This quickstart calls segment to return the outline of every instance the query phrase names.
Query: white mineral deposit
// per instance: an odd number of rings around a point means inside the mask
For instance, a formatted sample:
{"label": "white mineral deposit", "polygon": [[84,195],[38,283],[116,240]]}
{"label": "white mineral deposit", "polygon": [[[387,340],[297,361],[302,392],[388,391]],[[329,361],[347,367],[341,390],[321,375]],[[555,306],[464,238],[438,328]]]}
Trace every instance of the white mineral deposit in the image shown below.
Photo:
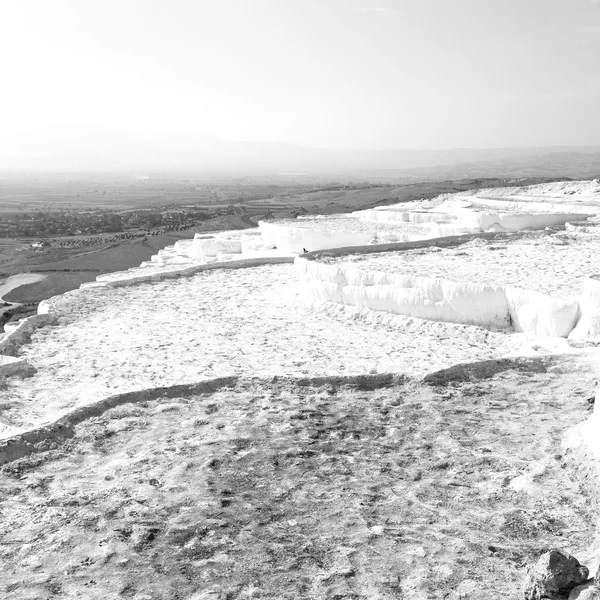
{"label": "white mineral deposit", "polygon": [[225,2],[184,0],[26,0],[1,3],[0,27],[0,600],[600,600],[600,0],[401,0],[229,0]]}

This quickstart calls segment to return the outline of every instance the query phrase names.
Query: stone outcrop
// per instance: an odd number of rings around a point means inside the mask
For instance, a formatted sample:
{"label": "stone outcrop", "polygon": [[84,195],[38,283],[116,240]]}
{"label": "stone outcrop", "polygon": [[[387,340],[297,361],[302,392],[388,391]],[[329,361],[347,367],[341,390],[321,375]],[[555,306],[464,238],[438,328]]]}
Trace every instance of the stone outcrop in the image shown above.
{"label": "stone outcrop", "polygon": [[0,377],[5,377],[14,375],[29,376],[35,373],[36,369],[28,362],[24,359],[10,356],[6,356],[0,355]]}
{"label": "stone outcrop", "polygon": [[589,573],[587,567],[581,565],[576,558],[559,550],[554,549],[543,554],[533,566],[529,568],[524,586],[524,596],[526,600],[565,600],[573,589],[587,581]]}

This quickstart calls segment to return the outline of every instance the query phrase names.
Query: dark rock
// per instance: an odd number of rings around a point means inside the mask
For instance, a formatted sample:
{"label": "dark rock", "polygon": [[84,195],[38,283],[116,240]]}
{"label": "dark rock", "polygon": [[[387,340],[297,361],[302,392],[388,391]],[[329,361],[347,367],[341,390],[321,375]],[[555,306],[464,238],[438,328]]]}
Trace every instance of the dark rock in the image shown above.
{"label": "dark rock", "polygon": [[590,582],[589,583],[577,587],[572,590],[569,596],[569,600],[600,600],[600,589]]}
{"label": "dark rock", "polygon": [[573,589],[569,596],[569,600],[600,600],[600,566],[596,572],[594,579],[589,581],[585,584],[577,587]]}
{"label": "dark rock", "polygon": [[524,586],[524,597],[528,600],[540,600],[544,599],[555,600],[563,600],[567,598],[572,589],[583,584],[587,581],[589,574],[587,567],[581,565],[576,558],[554,548],[540,557],[536,563],[528,568],[527,576]]}

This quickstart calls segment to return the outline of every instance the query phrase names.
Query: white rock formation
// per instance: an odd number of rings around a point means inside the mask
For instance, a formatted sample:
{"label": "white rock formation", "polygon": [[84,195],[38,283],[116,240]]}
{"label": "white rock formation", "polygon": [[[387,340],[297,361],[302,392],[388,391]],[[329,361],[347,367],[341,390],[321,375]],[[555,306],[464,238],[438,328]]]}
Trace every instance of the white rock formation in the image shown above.
{"label": "white rock formation", "polygon": [[579,302],[574,298],[553,298],[545,294],[529,290],[507,287],[505,292],[509,307],[512,324],[516,332],[533,333],[540,336],[567,337],[576,325],[579,313]]}
{"label": "white rock formation", "polygon": [[354,213],[362,221],[384,224],[397,223],[430,223],[445,228],[446,235],[455,235],[463,233],[472,233],[491,230],[504,231],[519,231],[525,229],[539,230],[554,226],[560,226],[571,220],[581,220],[597,213],[593,212],[582,214],[578,212],[565,212],[517,213],[494,211],[481,211],[476,206],[465,207],[461,201],[447,202],[433,210],[394,211],[388,210],[371,209]]}
{"label": "white rock formation", "polygon": [[[305,249],[312,251],[344,247],[367,245],[375,240],[379,243],[413,241],[481,232],[515,232],[523,230],[542,230],[548,227],[562,227],[569,221],[581,221],[600,213],[600,201],[596,185],[588,182],[573,182],[574,185],[552,188],[553,197],[545,199],[542,187],[535,190],[538,195],[528,195],[528,188],[509,188],[514,194],[503,194],[495,190],[482,190],[481,193],[444,195],[436,199],[396,204],[364,210],[341,216],[305,216],[296,220],[260,221],[259,225],[263,242],[288,253],[300,254]],[[351,227],[352,219],[363,225]]]}
{"label": "white rock formation", "polygon": [[505,212],[484,212],[476,210],[462,209],[460,213],[459,223],[468,228],[484,231],[490,231],[492,227],[499,231],[520,231],[524,229],[539,230],[555,226],[561,226],[570,220],[574,220],[582,218],[582,216],[592,216],[593,213],[586,215],[575,213],[529,213],[517,214]]}
{"label": "white rock formation", "polygon": [[509,307],[503,288],[472,283],[459,283],[440,279],[406,276],[322,264],[299,257],[295,263],[309,297],[313,299],[357,306],[432,320],[484,326],[490,328],[508,328],[510,324]]}
{"label": "white rock formation", "polygon": [[213,235],[209,234],[196,234],[193,241],[193,245],[191,251],[191,256],[196,258],[209,257],[215,257],[220,253],[237,254],[241,254],[242,248],[241,231],[235,231],[233,232],[220,232]]}
{"label": "white rock formation", "polygon": [[304,286],[305,292],[310,299],[364,307],[375,310],[439,321],[476,325],[488,328],[507,329],[512,326],[514,331],[543,336],[567,337],[577,322],[579,307],[577,299],[556,299],[538,292],[514,288],[480,284],[472,282],[456,282],[437,278],[419,277],[361,269],[345,266],[324,264],[297,256],[295,264]]}
{"label": "white rock formation", "polygon": [[600,275],[592,275],[585,278],[583,284],[583,291],[579,301],[581,316],[576,326],[570,334],[568,339],[587,341],[600,342]]}
{"label": "white rock formation", "polygon": [[317,224],[313,227],[299,227],[289,223],[278,223],[259,221],[259,226],[263,242],[267,246],[275,247],[284,252],[289,253],[302,254],[305,249],[309,251],[350,246],[368,245],[376,233],[376,228],[366,232],[354,231],[336,231]]}

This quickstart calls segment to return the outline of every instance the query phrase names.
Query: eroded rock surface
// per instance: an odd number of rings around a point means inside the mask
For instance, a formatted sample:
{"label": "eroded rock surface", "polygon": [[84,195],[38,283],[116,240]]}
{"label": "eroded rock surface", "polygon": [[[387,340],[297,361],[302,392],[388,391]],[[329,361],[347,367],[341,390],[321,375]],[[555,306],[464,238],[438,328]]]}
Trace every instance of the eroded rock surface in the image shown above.
{"label": "eroded rock surface", "polygon": [[529,568],[524,588],[524,593],[526,600],[562,600],[568,597],[571,590],[587,581],[589,573],[588,568],[580,564],[577,558],[556,549],[543,554],[533,566]]}

